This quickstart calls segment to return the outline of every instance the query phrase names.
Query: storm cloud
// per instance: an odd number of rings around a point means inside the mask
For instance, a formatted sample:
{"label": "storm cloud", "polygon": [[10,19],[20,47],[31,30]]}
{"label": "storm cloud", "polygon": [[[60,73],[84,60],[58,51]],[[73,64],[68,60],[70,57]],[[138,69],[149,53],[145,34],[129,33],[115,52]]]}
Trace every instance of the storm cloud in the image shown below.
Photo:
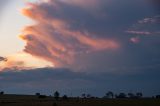
{"label": "storm cloud", "polygon": [[[160,94],[160,88],[159,84],[160,80],[160,36],[160,17],[158,0],[38,0],[40,1],[28,3],[24,9],[22,9],[22,13],[34,21],[32,25],[26,26],[23,30],[20,36],[26,44],[24,48],[24,54],[18,54],[5,58],[0,56],[0,89],[8,93],[24,93],[33,94],[38,92],[50,95],[55,90],[59,90],[62,94],[75,95],[81,95],[81,93],[90,93],[97,96],[103,96],[108,91],[114,91],[115,93],[124,92],[143,92],[148,95]],[[28,67],[27,63],[31,63],[37,67],[44,66],[44,67],[52,67],[57,66],[54,68],[42,68]],[[41,59],[43,59],[53,63],[48,66],[48,63],[44,63],[40,64]],[[32,56],[38,57],[35,62]],[[0,0],[1,6],[4,1]],[[30,54],[30,56],[26,56],[26,54]]]}
{"label": "storm cloud", "polygon": [[[39,3],[40,4],[29,4],[28,7],[22,10],[23,14],[29,17],[34,20],[38,24],[30,26],[29,26],[25,28],[22,35],[21,36],[22,39],[26,41],[26,46],[24,51],[31,54],[45,59],[51,62],[57,66],[58,65],[72,64],[74,60],[74,57],[80,54],[90,53],[99,51],[108,50],[113,50],[119,48],[119,44],[117,41],[110,37],[111,38],[96,36],[98,35],[94,33],[87,30],[89,29],[85,29],[78,27],[84,24],[89,22],[85,22],[87,18],[93,20],[91,14],[90,14],[80,7],[76,9],[74,5],[70,5],[62,1],[56,0],[51,0],[51,1]],[[98,20],[95,19],[96,24]]]}
{"label": "storm cloud", "polygon": [[32,25],[25,27],[22,33],[21,37],[26,43],[24,51],[32,55],[46,60],[52,62],[55,66],[60,67],[68,67],[75,70],[92,71],[107,71],[120,73],[129,72],[131,71],[130,68],[139,67],[145,68],[148,66],[153,66],[159,63],[158,59],[159,59],[160,48],[158,47],[159,41],[159,36],[154,36],[159,34],[159,12],[153,9],[153,4],[150,3],[150,0],[133,0],[135,1],[127,0],[122,1],[114,0],[94,0],[91,4],[91,0],[86,1],[82,0],[71,1],[69,0],[50,0],[43,2],[29,3],[22,11],[23,14],[36,22]]}

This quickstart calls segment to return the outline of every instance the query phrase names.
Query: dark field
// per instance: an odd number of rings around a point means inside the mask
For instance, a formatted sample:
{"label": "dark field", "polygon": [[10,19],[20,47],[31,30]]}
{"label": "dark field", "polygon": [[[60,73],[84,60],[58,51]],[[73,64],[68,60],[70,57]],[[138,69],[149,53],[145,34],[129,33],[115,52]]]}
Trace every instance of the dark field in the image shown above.
{"label": "dark field", "polygon": [[53,99],[55,98],[50,97],[42,98],[38,98],[38,96],[20,95],[22,96],[14,95],[0,95],[0,106],[160,106],[160,99],[76,99],[60,100],[57,101]]}

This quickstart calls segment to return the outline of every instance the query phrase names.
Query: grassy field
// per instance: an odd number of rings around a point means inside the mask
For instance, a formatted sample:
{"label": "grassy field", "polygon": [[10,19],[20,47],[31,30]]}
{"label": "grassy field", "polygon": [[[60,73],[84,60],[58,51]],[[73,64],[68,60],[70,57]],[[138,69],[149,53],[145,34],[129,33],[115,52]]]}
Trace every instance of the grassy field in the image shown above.
{"label": "grassy field", "polygon": [[22,95],[21,96],[15,95],[0,95],[0,106],[160,106],[160,99],[73,99],[63,100],[55,101],[54,98],[50,97],[45,98],[41,98],[41,99],[36,96]]}

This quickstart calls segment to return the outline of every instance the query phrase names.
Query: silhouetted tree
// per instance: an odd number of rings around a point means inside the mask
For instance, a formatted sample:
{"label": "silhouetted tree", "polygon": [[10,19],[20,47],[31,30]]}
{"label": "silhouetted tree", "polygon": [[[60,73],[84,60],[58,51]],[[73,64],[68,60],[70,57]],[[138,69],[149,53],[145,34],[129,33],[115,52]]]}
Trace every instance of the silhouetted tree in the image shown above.
{"label": "silhouetted tree", "polygon": [[113,98],[114,96],[113,92],[110,91],[106,93],[106,97],[109,98]]}
{"label": "silhouetted tree", "polygon": [[86,98],[86,94],[84,92],[82,95],[82,98]]}
{"label": "silhouetted tree", "polygon": [[118,98],[118,95],[117,94],[113,95],[116,97],[114,98]]}
{"label": "silhouetted tree", "polygon": [[3,95],[5,93],[2,91],[1,90],[0,95]]}
{"label": "silhouetted tree", "polygon": [[68,96],[66,95],[65,94],[62,98],[64,99],[62,100],[68,100]]}
{"label": "silhouetted tree", "polygon": [[143,94],[141,92],[137,92],[139,93],[136,93],[136,97],[138,98],[142,98]]}
{"label": "silhouetted tree", "polygon": [[91,95],[89,94],[87,94],[87,98],[91,98]]}
{"label": "silhouetted tree", "polygon": [[128,97],[131,98],[135,98],[135,95],[132,93],[128,93]]}
{"label": "silhouetted tree", "polygon": [[156,95],[156,98],[159,99],[160,99],[160,95]]}
{"label": "silhouetted tree", "polygon": [[125,93],[121,93],[116,97],[119,98],[126,98],[126,94]]}
{"label": "silhouetted tree", "polygon": [[54,97],[57,101],[59,98],[60,94],[57,90],[54,94]]}
{"label": "silhouetted tree", "polygon": [[40,96],[40,93],[37,93],[34,95],[39,96]]}

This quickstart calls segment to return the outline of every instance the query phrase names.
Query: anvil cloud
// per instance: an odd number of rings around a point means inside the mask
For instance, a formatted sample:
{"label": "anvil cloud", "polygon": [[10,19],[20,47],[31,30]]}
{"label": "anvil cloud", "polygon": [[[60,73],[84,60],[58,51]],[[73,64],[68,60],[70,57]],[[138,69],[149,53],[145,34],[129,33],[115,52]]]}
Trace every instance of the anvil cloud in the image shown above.
{"label": "anvil cloud", "polygon": [[[41,58],[50,62],[55,66],[60,67],[67,67],[77,69],[93,70],[98,71],[96,70],[106,71],[111,70],[111,71],[115,70],[119,72],[119,68],[125,67],[138,66],[138,68],[140,64],[145,64],[147,58],[142,58],[147,56],[140,50],[145,49],[152,59],[160,57],[156,55],[155,56],[152,50],[148,50],[154,46],[157,54],[159,50],[156,42],[159,42],[158,36],[152,36],[154,35],[158,35],[159,30],[159,14],[155,5],[150,2],[155,0],[133,0],[135,1],[127,0],[122,1],[116,0],[54,0],[48,0],[44,1],[29,3],[26,6],[22,11],[23,14],[28,17],[34,21],[33,25],[26,26],[20,36],[26,43],[24,51],[36,57]],[[150,45],[146,49],[144,45]],[[131,48],[135,46],[135,49]]]}
{"label": "anvil cloud", "polygon": [[[114,38],[110,38],[102,37],[99,35],[87,29],[79,28],[82,26],[86,26],[90,24],[87,22],[85,22],[85,18],[90,17],[92,21],[93,19],[90,15],[92,15],[88,12],[85,12],[85,9],[80,7],[79,8],[75,8],[74,9],[75,5],[71,5],[62,0],[63,1],[55,0],[51,0],[47,2],[35,3],[29,3],[27,7],[22,10],[23,14],[27,16],[36,22],[35,24],[24,28],[22,35],[20,37],[27,42],[24,51],[38,57],[42,58],[51,62],[57,66],[72,64],[74,60],[75,57],[81,54],[91,53],[94,52],[106,50],[111,50],[119,48],[119,44]],[[97,24],[100,20],[98,19],[94,19]],[[80,12],[78,13],[75,12]]]}

